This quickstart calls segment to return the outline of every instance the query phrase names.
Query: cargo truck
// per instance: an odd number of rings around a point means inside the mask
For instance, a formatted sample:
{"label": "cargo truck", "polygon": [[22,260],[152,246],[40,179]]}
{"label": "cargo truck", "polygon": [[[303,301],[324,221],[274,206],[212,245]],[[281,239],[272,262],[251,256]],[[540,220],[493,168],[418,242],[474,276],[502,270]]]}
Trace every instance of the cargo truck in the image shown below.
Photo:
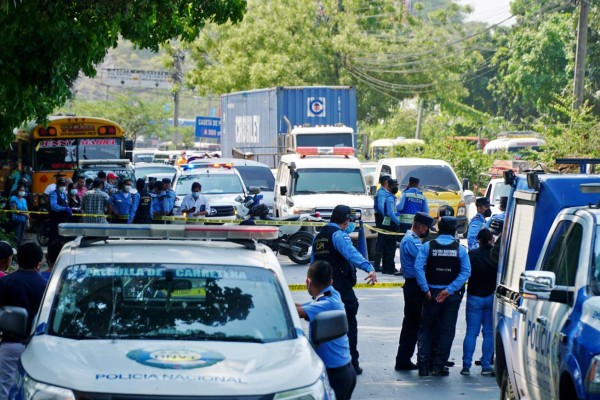
{"label": "cargo truck", "polygon": [[303,86],[301,87],[277,87],[232,93],[221,96],[221,134],[222,156],[252,159],[267,164],[272,168],[277,168],[281,155],[292,152],[298,147],[356,147],[357,104],[355,87],[345,86]]}

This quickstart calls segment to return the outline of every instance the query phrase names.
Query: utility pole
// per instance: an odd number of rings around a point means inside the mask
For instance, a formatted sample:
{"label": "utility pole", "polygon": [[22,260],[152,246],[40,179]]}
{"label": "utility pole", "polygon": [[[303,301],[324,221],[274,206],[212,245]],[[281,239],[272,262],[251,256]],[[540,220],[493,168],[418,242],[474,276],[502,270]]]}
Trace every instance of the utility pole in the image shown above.
{"label": "utility pole", "polygon": [[573,108],[576,109],[580,108],[583,103],[584,91],[585,64],[587,41],[588,16],[589,10],[588,0],[579,0],[579,16],[577,32],[577,41],[574,78],[574,87],[573,91],[574,99]]}
{"label": "utility pole", "polygon": [[415,135],[415,139],[420,139],[421,126],[423,113],[423,99],[419,97],[418,104],[418,112],[416,130]]}
{"label": "utility pole", "polygon": [[179,125],[178,118],[179,112],[180,90],[181,84],[183,81],[183,63],[185,59],[185,55],[183,51],[177,46],[173,51],[173,60],[172,77],[175,88],[174,95],[173,125],[175,129],[173,136],[173,140],[176,147],[179,143],[180,136],[178,130],[176,129]]}

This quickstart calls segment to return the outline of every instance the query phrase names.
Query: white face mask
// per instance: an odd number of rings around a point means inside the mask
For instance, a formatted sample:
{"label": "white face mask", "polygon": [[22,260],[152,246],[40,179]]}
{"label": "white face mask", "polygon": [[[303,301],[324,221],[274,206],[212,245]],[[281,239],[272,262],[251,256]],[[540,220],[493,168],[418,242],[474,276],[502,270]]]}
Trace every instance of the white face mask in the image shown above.
{"label": "white face mask", "polygon": [[130,192],[130,191],[132,187],[131,185],[126,185],[123,187],[125,192]]}
{"label": "white face mask", "polygon": [[61,193],[65,193],[67,189],[66,188],[65,186],[61,186],[60,188],[59,186],[59,190]]}
{"label": "white face mask", "polygon": [[18,194],[18,196],[22,197],[25,196],[25,191],[19,191]]}

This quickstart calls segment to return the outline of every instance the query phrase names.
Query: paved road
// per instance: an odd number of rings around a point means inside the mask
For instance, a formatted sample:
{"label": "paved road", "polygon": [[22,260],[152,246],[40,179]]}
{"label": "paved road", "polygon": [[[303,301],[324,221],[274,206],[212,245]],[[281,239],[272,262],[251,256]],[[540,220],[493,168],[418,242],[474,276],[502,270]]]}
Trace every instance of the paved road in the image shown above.
{"label": "paved road", "polygon": [[[495,378],[480,376],[480,367],[475,366],[471,368],[472,375],[467,377],[460,374],[462,355],[462,343],[465,333],[465,300],[463,300],[450,359],[456,362],[456,366],[450,369],[450,377],[418,377],[417,371],[407,372],[397,372],[393,369],[403,313],[403,290],[399,288],[357,289],[360,306],[358,317],[359,329],[359,348],[361,365],[364,370],[363,375],[359,376],[353,399],[397,399],[401,398],[413,400],[462,399],[490,400],[499,398],[499,392]],[[289,259],[279,256],[288,284],[304,284],[307,267],[291,263]],[[302,303],[311,299],[308,293],[302,290],[292,292],[295,300]],[[403,278],[389,275],[379,275],[379,280],[387,282],[403,282]],[[481,340],[479,338],[474,358],[480,357]],[[366,274],[359,272],[359,279]]]}

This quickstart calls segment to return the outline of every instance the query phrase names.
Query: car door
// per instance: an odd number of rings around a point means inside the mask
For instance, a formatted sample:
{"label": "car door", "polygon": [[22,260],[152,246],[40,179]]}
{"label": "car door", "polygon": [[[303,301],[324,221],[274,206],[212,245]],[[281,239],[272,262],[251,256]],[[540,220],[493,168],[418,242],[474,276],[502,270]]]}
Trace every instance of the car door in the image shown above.
{"label": "car door", "polygon": [[[522,298],[522,308],[526,310],[524,321],[525,325],[521,330],[519,348],[522,353],[524,365],[523,375],[528,399],[540,399],[558,398],[558,382],[560,369],[559,348],[561,341],[561,332],[571,311],[571,305],[563,299],[554,298],[551,293],[549,299],[542,299]],[[556,224],[551,237],[545,249],[541,263],[537,265],[538,270],[553,272],[556,277],[556,288],[563,293],[574,290],[577,271],[580,262],[582,250],[582,241],[584,228],[580,218],[572,215],[565,215],[563,219]]]}
{"label": "car door", "polygon": [[280,191],[283,186],[287,187],[288,194],[290,189],[289,184],[290,186],[290,171],[287,164],[288,163],[280,162],[277,173],[275,188],[274,199],[274,210],[276,218],[286,214],[284,212],[284,207],[286,207],[286,203],[287,195],[282,195]]}

